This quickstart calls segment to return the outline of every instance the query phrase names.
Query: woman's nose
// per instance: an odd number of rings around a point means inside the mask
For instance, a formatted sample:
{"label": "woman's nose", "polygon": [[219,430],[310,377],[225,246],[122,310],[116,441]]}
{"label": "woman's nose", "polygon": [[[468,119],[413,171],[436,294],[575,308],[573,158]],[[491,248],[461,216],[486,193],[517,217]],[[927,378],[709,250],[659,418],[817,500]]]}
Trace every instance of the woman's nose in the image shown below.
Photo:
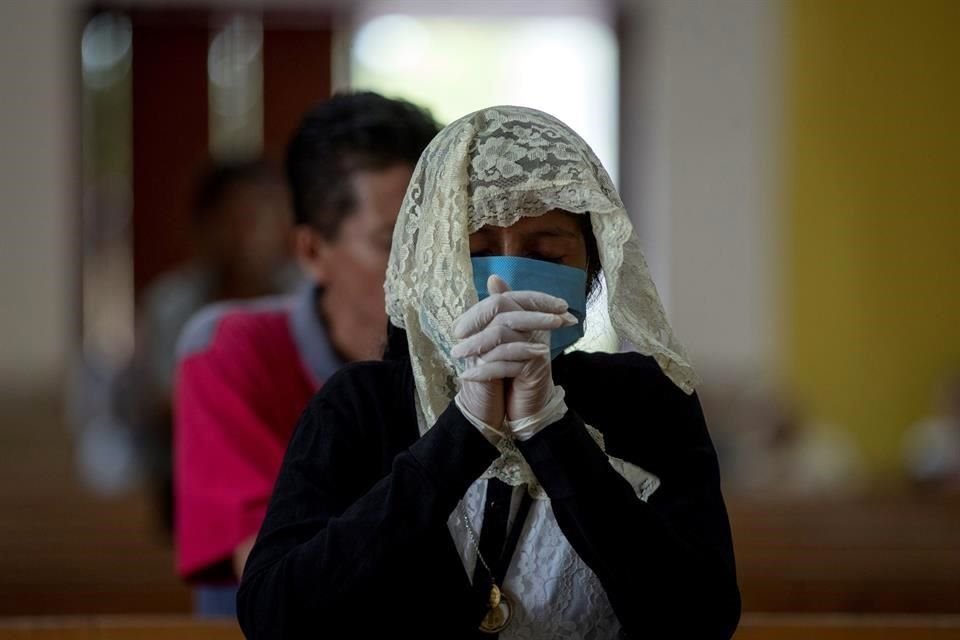
{"label": "woman's nose", "polygon": [[522,256],[521,246],[515,234],[508,228],[502,230],[499,237],[500,243],[500,254],[504,256],[515,257]]}

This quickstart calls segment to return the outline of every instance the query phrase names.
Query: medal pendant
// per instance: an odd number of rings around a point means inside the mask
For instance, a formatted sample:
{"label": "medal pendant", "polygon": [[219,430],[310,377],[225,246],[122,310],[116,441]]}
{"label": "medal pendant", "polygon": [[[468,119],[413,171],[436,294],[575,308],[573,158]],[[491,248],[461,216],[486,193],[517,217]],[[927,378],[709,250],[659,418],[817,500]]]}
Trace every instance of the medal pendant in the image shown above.
{"label": "medal pendant", "polygon": [[488,603],[488,610],[481,622],[479,626],[480,631],[491,634],[499,633],[509,624],[512,614],[512,601],[510,596],[506,592],[501,590],[495,584],[491,586]]}

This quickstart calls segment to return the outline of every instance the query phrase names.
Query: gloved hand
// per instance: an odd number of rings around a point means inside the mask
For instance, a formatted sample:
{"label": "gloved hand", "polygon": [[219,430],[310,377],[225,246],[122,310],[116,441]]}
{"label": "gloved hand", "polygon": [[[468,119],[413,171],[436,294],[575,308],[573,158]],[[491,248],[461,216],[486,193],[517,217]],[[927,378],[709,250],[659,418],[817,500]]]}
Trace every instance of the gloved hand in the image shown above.
{"label": "gloved hand", "polygon": [[[465,379],[461,378],[461,384],[454,401],[467,419],[483,433],[485,437],[493,443],[504,434],[505,400],[504,383],[503,379],[477,380]],[[468,367],[474,367],[476,358],[468,358]]]}
{"label": "gloved hand", "polygon": [[[475,370],[484,363],[479,362],[477,356],[469,354],[465,349],[455,346],[452,351],[453,357],[466,357],[470,375],[461,378],[461,387],[455,399],[457,404],[470,420],[489,438],[491,429],[503,436],[503,426],[505,415],[505,402],[504,379],[491,372]],[[508,288],[502,279],[491,276],[488,282],[489,297],[470,308],[459,318],[454,328],[455,338],[468,335],[484,327],[499,313],[522,311],[523,307],[514,295],[509,296],[503,295]],[[504,337],[518,339],[519,335],[505,326],[502,328]],[[554,303],[551,308],[559,308]]]}
{"label": "gloved hand", "polygon": [[[453,357],[475,357],[476,359],[460,378],[465,386],[477,382],[488,383],[498,380],[509,380],[504,388],[506,396],[504,407],[506,419],[515,421],[538,414],[552,397],[554,389],[552,378],[550,350],[550,330],[576,324],[576,318],[566,311],[568,305],[564,300],[536,291],[511,291],[504,281],[496,276],[491,276],[488,282],[490,296],[465,312],[454,325],[454,336],[463,340],[452,349]],[[487,423],[498,428],[504,419],[500,415],[500,421]]]}

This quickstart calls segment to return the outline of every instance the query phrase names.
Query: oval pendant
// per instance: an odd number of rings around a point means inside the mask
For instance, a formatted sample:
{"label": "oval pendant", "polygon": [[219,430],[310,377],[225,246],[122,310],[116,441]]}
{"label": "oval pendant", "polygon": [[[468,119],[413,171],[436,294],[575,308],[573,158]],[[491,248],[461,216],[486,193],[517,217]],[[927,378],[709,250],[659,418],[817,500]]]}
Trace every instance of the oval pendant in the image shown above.
{"label": "oval pendant", "polygon": [[491,588],[489,599],[489,608],[486,614],[480,623],[479,628],[481,632],[492,634],[498,633],[508,626],[512,615],[512,597],[506,592],[493,585]]}

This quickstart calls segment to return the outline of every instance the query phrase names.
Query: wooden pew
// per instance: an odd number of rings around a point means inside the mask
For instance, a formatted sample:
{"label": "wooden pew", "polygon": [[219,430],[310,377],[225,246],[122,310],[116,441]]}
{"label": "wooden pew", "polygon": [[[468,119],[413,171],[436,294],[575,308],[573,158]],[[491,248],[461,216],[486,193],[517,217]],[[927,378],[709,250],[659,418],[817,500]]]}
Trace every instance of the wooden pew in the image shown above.
{"label": "wooden pew", "polygon": [[236,622],[228,620],[208,620],[185,616],[119,616],[73,617],[0,618],[0,640],[243,640],[243,636]]}
{"label": "wooden pew", "polygon": [[875,613],[960,614],[960,496],[935,498],[901,495],[835,502],[821,501],[753,503],[730,501],[729,507],[744,611],[812,613]]}
{"label": "wooden pew", "polygon": [[960,640],[960,616],[849,615],[789,614],[745,614],[733,640]]}
{"label": "wooden pew", "polygon": [[159,535],[153,509],[145,492],[114,498],[100,498],[87,491],[74,472],[74,446],[69,428],[63,422],[64,408],[55,394],[13,397],[0,388],[0,416],[4,417],[0,446],[0,570],[0,616],[144,614],[187,614],[192,610],[191,593],[174,574],[172,544]]}
{"label": "wooden pew", "polygon": [[[960,616],[884,616],[764,614],[746,614],[733,640],[960,640]],[[111,616],[105,617],[20,618],[0,619],[0,640],[244,640],[235,622],[229,621],[213,621],[181,616]]]}
{"label": "wooden pew", "polygon": [[[90,496],[72,475],[73,451],[67,428],[61,422],[63,407],[48,397],[5,398],[0,395],[0,407],[8,425],[0,451],[0,570],[0,616],[150,614],[187,614],[191,607],[190,592],[174,575],[170,544],[152,535],[151,513],[142,495],[107,501]],[[856,500],[760,503],[729,500],[744,610],[755,612],[960,614],[960,497],[933,499],[909,494]]]}

